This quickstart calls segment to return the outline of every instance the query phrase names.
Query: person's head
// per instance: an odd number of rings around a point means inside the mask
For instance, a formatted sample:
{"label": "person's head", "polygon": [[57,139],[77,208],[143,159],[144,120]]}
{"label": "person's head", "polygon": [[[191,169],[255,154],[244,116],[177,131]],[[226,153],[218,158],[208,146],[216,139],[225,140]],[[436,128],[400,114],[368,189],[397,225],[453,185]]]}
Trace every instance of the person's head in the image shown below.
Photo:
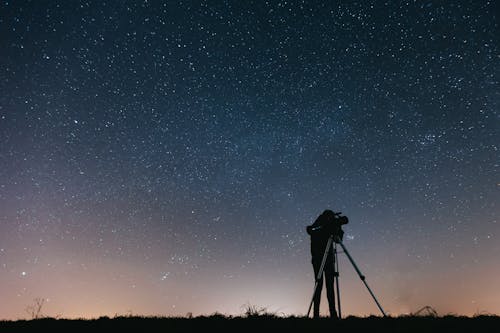
{"label": "person's head", "polygon": [[321,214],[324,216],[325,220],[326,219],[329,221],[333,221],[335,217],[335,213],[331,210],[328,209],[326,210]]}

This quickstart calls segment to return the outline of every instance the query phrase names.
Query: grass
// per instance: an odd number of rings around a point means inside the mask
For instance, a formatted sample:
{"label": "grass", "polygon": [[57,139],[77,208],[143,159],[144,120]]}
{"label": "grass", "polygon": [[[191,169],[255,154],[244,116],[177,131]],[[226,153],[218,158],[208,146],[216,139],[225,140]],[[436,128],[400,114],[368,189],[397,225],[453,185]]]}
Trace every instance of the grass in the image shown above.
{"label": "grass", "polygon": [[0,332],[34,332],[75,331],[109,332],[122,331],[166,332],[259,332],[312,332],[316,331],[355,332],[463,332],[481,332],[496,331],[500,326],[500,316],[480,315],[473,317],[450,316],[438,317],[433,316],[369,317],[348,317],[339,321],[334,321],[327,318],[315,319],[300,317],[283,317],[267,313],[265,309],[254,308],[250,310],[256,310],[239,317],[226,316],[221,314],[215,314],[211,316],[189,317],[138,317],[130,316],[110,318],[104,317],[89,320],[79,319],[66,319],[44,318],[30,320],[0,321]]}

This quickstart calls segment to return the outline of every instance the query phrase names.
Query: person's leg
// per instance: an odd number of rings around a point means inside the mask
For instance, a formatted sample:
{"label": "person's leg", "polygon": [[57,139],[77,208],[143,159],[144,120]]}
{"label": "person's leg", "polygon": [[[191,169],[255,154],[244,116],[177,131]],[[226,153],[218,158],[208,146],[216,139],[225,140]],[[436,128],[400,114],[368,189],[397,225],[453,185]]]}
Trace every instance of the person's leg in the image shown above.
{"label": "person's leg", "polygon": [[313,264],[315,282],[319,283],[318,284],[315,293],[313,297],[314,306],[313,315],[314,318],[319,318],[320,314],[320,307],[321,295],[323,283],[323,277],[316,281],[321,265],[321,261],[313,260],[312,264]]}
{"label": "person's leg", "polygon": [[334,262],[330,256],[329,256],[326,263],[325,268],[325,281],[328,301],[329,305],[330,317],[333,318],[337,318],[336,306],[335,302],[334,281]]}

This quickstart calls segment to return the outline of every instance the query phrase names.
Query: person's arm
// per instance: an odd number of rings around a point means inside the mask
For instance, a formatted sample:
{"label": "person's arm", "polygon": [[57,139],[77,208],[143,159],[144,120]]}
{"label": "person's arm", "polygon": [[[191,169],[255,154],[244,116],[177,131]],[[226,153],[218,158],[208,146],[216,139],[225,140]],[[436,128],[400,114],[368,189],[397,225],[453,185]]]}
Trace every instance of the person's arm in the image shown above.
{"label": "person's arm", "polygon": [[306,230],[309,235],[315,234],[322,230],[323,225],[321,217],[320,219],[321,216],[316,219],[316,221],[311,225],[307,226]]}

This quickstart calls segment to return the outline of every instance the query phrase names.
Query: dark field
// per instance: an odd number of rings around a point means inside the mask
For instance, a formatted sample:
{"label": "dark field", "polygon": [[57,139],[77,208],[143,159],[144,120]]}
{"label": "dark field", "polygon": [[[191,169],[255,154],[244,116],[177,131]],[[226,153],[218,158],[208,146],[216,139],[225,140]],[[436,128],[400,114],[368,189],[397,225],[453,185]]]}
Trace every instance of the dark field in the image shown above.
{"label": "dark field", "polygon": [[56,319],[48,318],[32,320],[0,321],[0,332],[51,332],[55,331],[78,332],[118,332],[127,331],[150,332],[281,332],[418,332],[500,332],[500,317],[494,316],[458,317],[454,316],[436,317],[367,317],[363,318],[355,317],[348,317],[337,322],[326,318],[316,320],[298,317],[289,317],[283,318],[271,316],[243,317],[229,317],[214,315],[209,317],[181,318],[149,317],[119,317],[113,318],[103,317],[91,320],[82,320]]}

